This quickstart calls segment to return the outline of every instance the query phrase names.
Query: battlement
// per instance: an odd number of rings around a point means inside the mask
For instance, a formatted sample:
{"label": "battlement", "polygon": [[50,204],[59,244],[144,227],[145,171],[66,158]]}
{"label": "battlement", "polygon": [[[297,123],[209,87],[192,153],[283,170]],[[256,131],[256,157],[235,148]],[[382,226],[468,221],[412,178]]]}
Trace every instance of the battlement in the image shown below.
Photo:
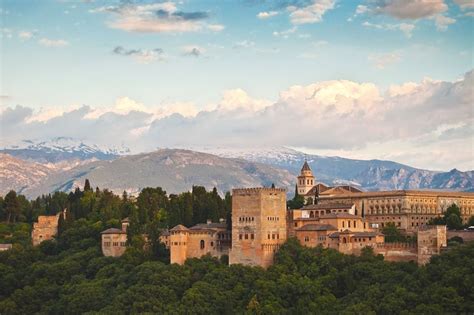
{"label": "battlement", "polygon": [[445,225],[424,225],[417,228],[419,229],[417,230],[421,231],[425,231],[437,229],[444,229],[445,227]]}
{"label": "battlement", "polygon": [[393,249],[398,248],[416,248],[418,247],[417,243],[401,242],[395,242],[391,243],[381,243],[376,245],[377,248]]}
{"label": "battlement", "polygon": [[286,193],[286,189],[282,188],[274,188],[260,187],[257,187],[253,188],[238,188],[232,189],[232,194],[257,194],[261,192],[275,192]]}

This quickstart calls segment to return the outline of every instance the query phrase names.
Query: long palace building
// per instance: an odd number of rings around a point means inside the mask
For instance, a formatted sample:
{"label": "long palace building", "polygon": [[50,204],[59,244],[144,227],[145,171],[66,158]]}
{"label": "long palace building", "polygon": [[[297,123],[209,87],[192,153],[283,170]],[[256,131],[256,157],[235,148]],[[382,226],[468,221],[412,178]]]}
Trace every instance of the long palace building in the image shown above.
{"label": "long palace building", "polygon": [[[364,247],[372,247],[374,253],[383,255],[388,261],[415,261],[421,264],[427,263],[431,256],[438,254],[447,244],[447,227],[426,225],[431,218],[441,216],[450,205],[457,204],[461,210],[463,222],[474,216],[474,193],[435,191],[416,191],[410,190],[365,192],[350,186],[330,187],[317,182],[307,162],[305,162],[297,179],[297,192],[304,197],[307,205],[299,209],[287,209],[286,200],[286,190],[277,188],[251,188],[233,189],[232,194],[232,223],[230,229],[223,219],[218,223],[208,222],[190,227],[179,225],[164,232],[160,239],[170,250],[171,263],[183,264],[188,258],[196,258],[207,254],[218,257],[228,255],[230,264],[240,264],[267,267],[273,263],[274,255],[289,237],[296,237],[302,245],[309,247],[321,246],[334,249],[345,254],[359,255]],[[126,223],[122,229],[110,229],[102,233],[102,249],[105,256],[119,256],[125,251]],[[418,237],[416,243],[385,243],[385,238],[381,230],[388,222],[393,222],[400,230]]]}
{"label": "long palace building", "polygon": [[[404,190],[364,192],[351,186],[342,186],[330,187],[317,182],[307,162],[305,162],[298,177],[297,184],[298,193],[304,197],[311,204],[304,208],[310,210],[320,205],[342,204],[354,207],[354,214],[365,218],[370,222],[382,227],[389,222],[393,222],[400,229],[410,234],[414,233],[427,224],[430,219],[441,216],[446,210],[450,206],[454,203],[460,208],[463,223],[467,223],[470,217],[474,215],[474,193],[426,190]],[[321,211],[312,211],[309,215],[317,215]]]}

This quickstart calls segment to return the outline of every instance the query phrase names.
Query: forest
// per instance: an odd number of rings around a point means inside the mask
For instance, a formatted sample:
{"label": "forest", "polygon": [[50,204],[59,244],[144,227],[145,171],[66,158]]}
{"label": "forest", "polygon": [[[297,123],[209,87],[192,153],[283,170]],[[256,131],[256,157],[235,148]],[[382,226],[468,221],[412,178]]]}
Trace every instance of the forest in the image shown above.
{"label": "forest", "polygon": [[[396,263],[386,262],[367,248],[360,257],[345,255],[330,249],[302,247],[296,239],[289,239],[276,255],[274,265],[267,269],[237,265],[228,266],[226,257],[219,259],[209,257],[190,259],[182,266],[169,264],[168,251],[158,242],[159,230],[180,223],[189,226],[210,219],[230,218],[230,193],[221,198],[216,190],[207,191],[202,187],[193,187],[192,191],[176,195],[168,195],[160,188],[146,188],[135,198],[127,195],[117,196],[106,190],[92,189],[88,180],[83,190],[78,189],[68,194],[59,192],[29,201],[12,191],[0,200],[0,242],[14,243],[13,249],[0,252],[0,314],[125,314],[134,313],[181,314],[421,314],[474,313],[474,243],[455,243],[425,266],[420,267],[413,263]],[[125,254],[120,258],[103,257],[100,247],[100,232],[109,227],[119,227],[120,218],[130,217],[130,243]],[[41,214],[54,214],[68,208],[68,216],[60,223],[59,236],[32,248],[29,236],[32,222]],[[140,234],[149,233],[151,245],[144,247]]]}

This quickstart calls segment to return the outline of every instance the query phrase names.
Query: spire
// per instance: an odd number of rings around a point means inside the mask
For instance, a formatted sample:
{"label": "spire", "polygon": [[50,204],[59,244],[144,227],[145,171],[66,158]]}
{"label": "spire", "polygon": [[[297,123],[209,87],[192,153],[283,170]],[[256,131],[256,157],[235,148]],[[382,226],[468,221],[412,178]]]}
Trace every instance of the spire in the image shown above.
{"label": "spire", "polygon": [[306,158],[305,161],[301,170],[302,172],[305,171],[311,171],[311,169],[308,164]]}

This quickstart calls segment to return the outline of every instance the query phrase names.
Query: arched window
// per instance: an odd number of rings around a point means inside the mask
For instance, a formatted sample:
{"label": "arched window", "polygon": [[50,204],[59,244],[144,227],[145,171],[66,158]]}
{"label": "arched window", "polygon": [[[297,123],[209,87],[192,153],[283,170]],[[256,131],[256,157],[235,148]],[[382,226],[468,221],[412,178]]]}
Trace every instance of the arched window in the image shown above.
{"label": "arched window", "polygon": [[343,243],[347,243],[347,241],[345,237],[343,237]]}
{"label": "arched window", "polygon": [[203,249],[205,248],[205,242],[206,241],[202,240],[200,242],[200,248]]}

